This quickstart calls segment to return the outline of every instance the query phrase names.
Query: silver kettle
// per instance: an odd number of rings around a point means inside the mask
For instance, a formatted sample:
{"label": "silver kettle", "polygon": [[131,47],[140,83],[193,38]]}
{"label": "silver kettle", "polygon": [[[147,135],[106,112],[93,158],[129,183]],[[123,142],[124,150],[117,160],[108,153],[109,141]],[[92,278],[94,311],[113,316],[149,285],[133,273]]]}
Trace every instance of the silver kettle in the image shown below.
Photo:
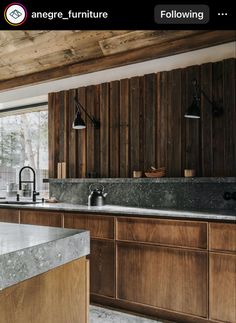
{"label": "silver kettle", "polygon": [[96,185],[97,184],[91,184],[89,187],[90,194],[88,197],[88,206],[101,206],[105,205],[105,201],[106,199],[107,193],[104,193],[104,186],[100,184]]}

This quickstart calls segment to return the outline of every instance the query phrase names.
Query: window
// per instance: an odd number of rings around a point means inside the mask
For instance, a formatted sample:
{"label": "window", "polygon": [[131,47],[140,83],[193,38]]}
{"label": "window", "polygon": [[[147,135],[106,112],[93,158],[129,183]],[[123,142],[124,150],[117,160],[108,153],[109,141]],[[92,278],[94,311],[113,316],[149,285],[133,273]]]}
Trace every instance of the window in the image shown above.
{"label": "window", "polygon": [[[15,110],[8,112],[0,113],[0,187],[1,195],[4,196],[4,192],[6,192],[7,196],[15,196],[17,192],[19,179],[18,178],[20,169],[24,166],[30,166],[36,171],[36,189],[41,192],[48,190],[48,184],[43,182],[43,178],[48,178],[48,110],[44,107],[38,107],[33,109]],[[22,178],[25,180],[32,180],[32,175],[26,169],[22,174]],[[30,192],[32,189],[32,184],[24,184],[23,190]]]}

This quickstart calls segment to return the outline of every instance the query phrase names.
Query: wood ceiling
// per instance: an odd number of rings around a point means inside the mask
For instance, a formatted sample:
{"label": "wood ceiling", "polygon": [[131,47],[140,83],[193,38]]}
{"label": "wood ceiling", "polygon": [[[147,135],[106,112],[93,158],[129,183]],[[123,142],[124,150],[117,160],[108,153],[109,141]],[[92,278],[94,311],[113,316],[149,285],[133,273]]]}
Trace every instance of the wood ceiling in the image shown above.
{"label": "wood ceiling", "polygon": [[194,31],[188,30],[166,31],[162,30],[148,31],[128,31],[124,30],[86,31],[0,31],[0,90],[69,76],[82,74],[104,69],[166,56],[236,40],[236,35],[235,31]]}

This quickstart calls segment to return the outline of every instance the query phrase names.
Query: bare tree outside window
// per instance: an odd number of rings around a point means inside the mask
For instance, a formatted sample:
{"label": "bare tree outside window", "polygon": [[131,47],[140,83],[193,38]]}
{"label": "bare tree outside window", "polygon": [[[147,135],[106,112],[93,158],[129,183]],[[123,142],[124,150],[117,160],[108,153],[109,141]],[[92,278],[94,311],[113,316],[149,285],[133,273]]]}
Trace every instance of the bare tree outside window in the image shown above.
{"label": "bare tree outside window", "polygon": [[0,116],[0,187],[1,195],[3,195],[9,185],[12,187],[16,187],[16,182],[18,185],[18,178],[19,170],[24,166],[30,166],[35,169],[37,176],[37,191],[48,191],[48,184],[43,183],[43,178],[48,178],[48,114],[47,110],[42,110],[40,111],[30,112],[15,114],[7,116]]}

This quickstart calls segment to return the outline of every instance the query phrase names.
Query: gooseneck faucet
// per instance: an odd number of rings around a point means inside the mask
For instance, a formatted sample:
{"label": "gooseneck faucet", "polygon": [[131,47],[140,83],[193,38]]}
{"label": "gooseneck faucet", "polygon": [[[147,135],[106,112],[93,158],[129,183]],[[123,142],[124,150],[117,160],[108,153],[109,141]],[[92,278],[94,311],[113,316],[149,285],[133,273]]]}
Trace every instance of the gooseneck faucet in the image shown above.
{"label": "gooseneck faucet", "polygon": [[[21,168],[19,174],[19,190],[22,190],[22,183],[32,183],[33,185],[33,202],[36,202],[36,196],[39,195],[39,192],[36,192],[36,176],[35,171],[32,167],[28,166],[25,166]],[[31,181],[23,181],[22,178],[22,171],[26,169],[28,169],[32,171],[33,175],[33,180]]]}

